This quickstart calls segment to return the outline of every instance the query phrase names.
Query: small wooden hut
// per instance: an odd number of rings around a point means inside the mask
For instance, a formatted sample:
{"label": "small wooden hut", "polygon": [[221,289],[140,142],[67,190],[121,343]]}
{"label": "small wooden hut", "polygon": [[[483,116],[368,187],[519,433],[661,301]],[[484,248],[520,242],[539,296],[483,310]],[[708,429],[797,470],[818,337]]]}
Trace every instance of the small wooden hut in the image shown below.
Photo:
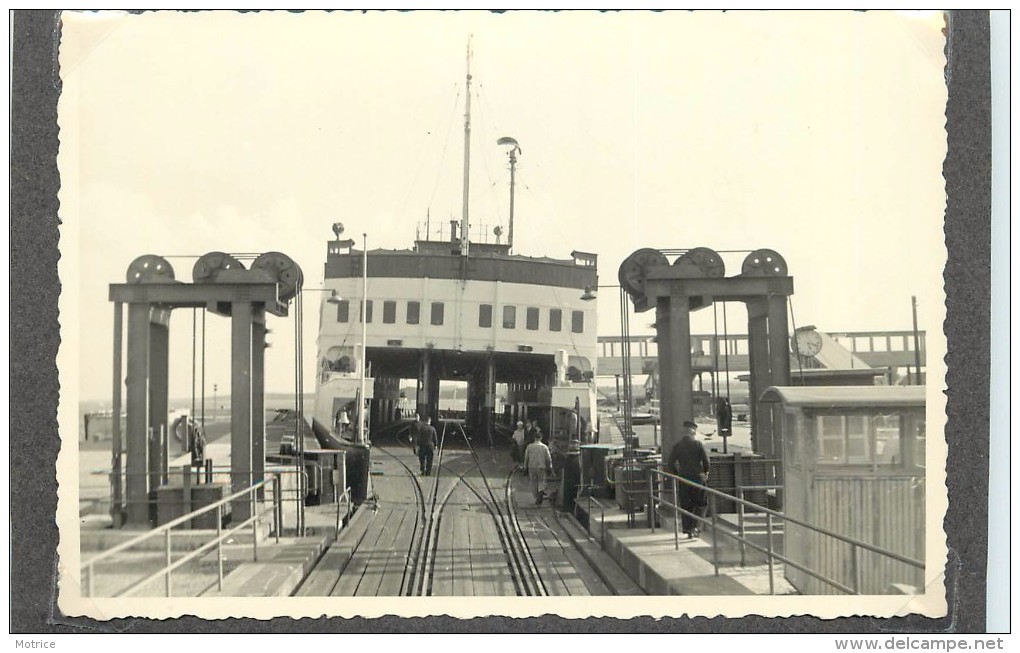
{"label": "small wooden hut", "polygon": [[[916,560],[925,559],[925,387],[856,386],[798,387],[771,387],[762,394],[760,401],[773,404],[773,412],[782,437],[786,514],[822,528]],[[924,570],[790,523],[784,535],[787,557],[862,594],[898,593],[922,587]],[[787,564],[785,577],[804,594],[839,593],[835,588]]]}

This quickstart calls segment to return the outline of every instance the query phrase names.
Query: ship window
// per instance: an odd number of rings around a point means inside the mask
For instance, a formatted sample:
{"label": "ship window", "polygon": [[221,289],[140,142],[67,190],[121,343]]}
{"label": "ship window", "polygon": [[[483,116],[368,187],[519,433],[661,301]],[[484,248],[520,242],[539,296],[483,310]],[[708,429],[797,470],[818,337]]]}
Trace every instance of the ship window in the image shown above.
{"label": "ship window", "polygon": [[350,317],[349,315],[350,309],[350,300],[341,300],[337,305],[337,322],[348,322]]}
{"label": "ship window", "polygon": [[529,330],[538,330],[539,326],[539,309],[536,307],[528,307],[526,314],[526,328]]}
{"label": "ship window", "polygon": [[[373,300],[369,300],[361,303],[365,306],[365,323],[372,323],[373,309]],[[361,318],[360,311],[359,311],[359,322]]]}
{"label": "ship window", "polygon": [[549,330],[555,332],[561,331],[562,327],[562,309],[554,308],[550,309],[549,320]]}
{"label": "ship window", "polygon": [[572,333],[582,333],[584,329],[584,312],[582,311],[576,310],[572,312]]}
{"label": "ship window", "polygon": [[516,325],[516,307],[511,305],[503,306],[503,328],[508,329],[514,329]]}
{"label": "ship window", "polygon": [[493,307],[489,304],[481,304],[479,307],[479,327],[488,328],[492,327],[492,321]]}
{"label": "ship window", "polygon": [[383,308],[383,322],[387,324],[393,324],[396,320],[396,301],[384,301]]}
{"label": "ship window", "polygon": [[444,304],[441,302],[433,302],[431,305],[431,325],[443,325],[444,321]]}
{"label": "ship window", "polygon": [[407,324],[418,324],[420,316],[420,303],[416,301],[409,301],[407,307],[407,316],[406,320]]}

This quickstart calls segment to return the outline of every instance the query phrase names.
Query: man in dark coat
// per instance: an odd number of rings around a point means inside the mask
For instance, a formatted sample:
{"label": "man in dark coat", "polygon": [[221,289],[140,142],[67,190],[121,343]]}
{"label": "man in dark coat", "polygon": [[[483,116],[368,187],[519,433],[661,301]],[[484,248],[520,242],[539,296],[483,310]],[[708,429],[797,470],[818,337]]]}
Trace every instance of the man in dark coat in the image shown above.
{"label": "man in dark coat", "polygon": [[438,440],[435,428],[430,425],[431,418],[426,416],[418,421],[415,426],[414,444],[420,463],[420,470],[421,474],[427,476],[431,475],[434,454],[434,450],[438,447]]}
{"label": "man in dark coat", "polygon": [[[684,421],[683,426],[683,435],[672,449],[668,461],[670,470],[682,478],[705,487],[707,482],[710,463],[703,444],[695,439],[697,425],[691,421]],[[707,505],[707,494],[703,488],[680,482],[678,486],[678,498],[681,509],[695,514],[701,517],[705,517]],[[698,537],[700,533],[699,522],[688,514],[681,513],[681,523],[683,532],[690,538]]]}

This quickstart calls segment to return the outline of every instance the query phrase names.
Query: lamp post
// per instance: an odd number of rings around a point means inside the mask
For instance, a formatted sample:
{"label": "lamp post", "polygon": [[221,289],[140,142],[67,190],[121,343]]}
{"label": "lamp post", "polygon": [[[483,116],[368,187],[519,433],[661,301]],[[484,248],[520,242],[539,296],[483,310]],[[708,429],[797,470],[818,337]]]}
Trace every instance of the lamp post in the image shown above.
{"label": "lamp post", "polygon": [[510,165],[510,198],[509,209],[508,232],[508,252],[513,249],[513,241],[514,207],[515,176],[515,172],[517,160],[517,155],[522,153],[521,149],[516,139],[509,137],[502,137],[497,140],[497,144],[503,146],[509,146],[508,154]]}

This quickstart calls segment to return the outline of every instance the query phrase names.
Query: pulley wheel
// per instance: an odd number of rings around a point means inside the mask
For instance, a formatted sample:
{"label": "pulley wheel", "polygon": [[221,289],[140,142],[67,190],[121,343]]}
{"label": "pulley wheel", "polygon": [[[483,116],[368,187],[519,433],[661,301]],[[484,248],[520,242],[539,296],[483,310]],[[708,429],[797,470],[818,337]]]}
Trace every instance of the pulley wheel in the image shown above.
{"label": "pulley wheel", "polygon": [[782,256],[775,251],[770,249],[759,249],[750,253],[743,262],[742,267],[742,276],[788,276],[788,271],[786,263]]}
{"label": "pulley wheel", "polygon": [[218,276],[221,271],[230,270],[245,270],[244,266],[239,260],[228,254],[221,252],[209,252],[198,259],[193,267],[192,278],[195,283],[213,283],[217,281]]}
{"label": "pulley wheel", "polygon": [[620,284],[632,297],[644,295],[644,283],[647,272],[650,268],[669,265],[668,259],[660,251],[650,248],[643,248],[634,252],[626,258],[620,266],[618,276]]}
{"label": "pulley wheel", "polygon": [[725,265],[718,253],[711,249],[704,247],[697,247],[689,250],[679,257],[672,265],[681,272],[683,278],[721,278],[725,276]]}
{"label": "pulley wheel", "polygon": [[252,264],[252,270],[265,270],[271,273],[276,279],[278,283],[278,299],[283,302],[288,301],[294,297],[303,283],[303,273],[300,267],[289,257],[279,252],[269,252],[259,255]]}
{"label": "pulley wheel", "polygon": [[129,265],[126,275],[127,283],[132,284],[165,282],[175,280],[174,270],[167,260],[160,256],[151,254],[138,257]]}

